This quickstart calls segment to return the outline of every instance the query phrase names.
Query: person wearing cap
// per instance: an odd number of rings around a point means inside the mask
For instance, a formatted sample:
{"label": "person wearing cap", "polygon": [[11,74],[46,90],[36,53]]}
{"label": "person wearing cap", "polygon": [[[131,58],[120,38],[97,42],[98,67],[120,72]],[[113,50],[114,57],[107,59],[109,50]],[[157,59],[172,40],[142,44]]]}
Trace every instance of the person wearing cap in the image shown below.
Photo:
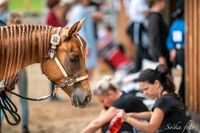
{"label": "person wearing cap", "polygon": [[[143,103],[141,99],[135,96],[133,95],[135,94],[126,94],[118,89],[115,85],[114,86],[113,79],[110,77],[105,77],[100,81],[99,81],[94,91],[94,94],[99,102],[102,104],[103,108],[99,116],[91,122],[89,124],[81,133],[93,133],[99,129],[101,129],[102,133],[106,133],[106,132],[108,129],[109,124],[112,119],[116,114],[118,109],[122,109],[126,111],[127,113],[130,112],[139,112],[146,111],[148,110],[146,106]],[[134,133],[134,130],[136,133],[136,129],[133,128],[133,127],[126,123],[123,123],[121,127],[119,132]]]}
{"label": "person wearing cap", "polygon": [[173,64],[174,68],[175,67],[178,65],[182,67],[182,80],[180,85],[179,92],[180,95],[183,99],[184,104],[185,102],[185,95],[184,74],[184,54],[185,36],[185,28],[184,11],[184,4],[183,0],[179,0],[177,3],[175,12],[172,15],[175,19],[170,28],[167,40],[167,48],[169,49],[170,53],[170,60]]}
{"label": "person wearing cap", "polygon": [[8,4],[7,0],[0,0],[0,20],[4,22],[4,23],[8,23],[7,22],[9,15],[8,8]]}

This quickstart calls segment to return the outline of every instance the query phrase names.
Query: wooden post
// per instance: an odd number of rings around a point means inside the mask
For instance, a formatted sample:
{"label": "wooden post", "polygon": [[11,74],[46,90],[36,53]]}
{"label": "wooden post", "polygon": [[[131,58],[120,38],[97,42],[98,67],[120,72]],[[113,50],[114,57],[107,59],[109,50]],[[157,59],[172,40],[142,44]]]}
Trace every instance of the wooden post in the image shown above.
{"label": "wooden post", "polygon": [[134,57],[135,53],[135,48],[134,48],[132,43],[129,37],[127,36],[126,31],[126,30],[128,26],[128,17],[126,15],[125,8],[122,0],[120,0],[121,9],[120,10],[118,13],[118,20],[117,33],[117,37],[120,43],[122,43],[125,48],[126,52],[126,54],[130,57]]}
{"label": "wooden post", "polygon": [[186,75],[185,79],[186,85],[186,105],[193,119],[197,126],[197,130],[200,129],[199,123],[200,119],[200,71],[200,45],[199,47],[200,41],[200,32],[199,34],[200,28],[200,1],[198,0],[185,0],[185,11],[186,29],[186,33],[185,52],[185,59]]}

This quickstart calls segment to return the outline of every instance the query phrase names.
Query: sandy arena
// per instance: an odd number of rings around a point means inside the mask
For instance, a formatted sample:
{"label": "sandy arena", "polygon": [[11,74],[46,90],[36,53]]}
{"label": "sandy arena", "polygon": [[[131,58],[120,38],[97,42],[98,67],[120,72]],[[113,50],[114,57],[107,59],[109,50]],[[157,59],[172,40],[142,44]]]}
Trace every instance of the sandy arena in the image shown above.
{"label": "sandy arena", "polygon": [[[57,95],[63,100],[61,101],[52,101],[48,100],[40,102],[35,102],[29,101],[29,117],[29,122],[30,122],[29,126],[31,133],[78,133],[93,119],[98,115],[101,109],[101,107],[99,103],[93,98],[89,105],[85,108],[76,108],[72,106],[69,97],[60,89],[59,89]],[[40,65],[35,65],[28,67],[28,83],[29,81],[28,88],[28,93],[29,97],[34,97],[41,96],[49,94],[50,91],[49,86],[50,84],[48,79],[43,75],[42,74],[40,69]],[[21,131],[21,125],[13,126],[8,125],[4,118],[2,128],[3,133],[20,133]],[[19,98],[12,96],[13,101],[15,102],[20,112]]]}

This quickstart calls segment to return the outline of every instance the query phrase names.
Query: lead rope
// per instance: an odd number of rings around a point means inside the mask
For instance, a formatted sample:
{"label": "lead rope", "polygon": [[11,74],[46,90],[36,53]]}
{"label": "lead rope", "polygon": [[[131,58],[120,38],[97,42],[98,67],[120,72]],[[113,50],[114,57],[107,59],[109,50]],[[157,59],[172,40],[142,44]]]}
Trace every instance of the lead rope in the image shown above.
{"label": "lead rope", "polygon": [[42,101],[52,97],[55,96],[56,93],[55,88],[52,88],[51,94],[47,95],[48,96],[43,96],[36,98],[25,97],[20,95],[16,93],[11,91],[10,93],[16,96],[26,100],[35,101]]}
{"label": "lead rope", "polygon": [[[11,100],[6,94],[6,91],[1,91],[0,94],[0,112],[2,112],[5,117],[6,121],[11,125],[18,125],[20,123],[21,119],[20,115],[18,113],[17,107],[15,105]],[[22,96],[16,93],[11,91],[10,93],[14,95],[23,99],[34,101],[42,101],[54,96],[56,92],[55,92],[54,88],[50,95],[46,96],[42,96],[37,98],[31,98]],[[11,118],[7,116],[11,116],[13,118],[9,119]],[[0,116],[1,118],[1,114]]]}
{"label": "lead rope", "polygon": [[[0,88],[0,118],[1,116],[1,111],[5,117],[6,121],[11,125],[18,125],[20,123],[21,119],[20,114],[19,116],[17,108],[14,103],[15,102],[11,102],[13,101],[6,95],[6,92],[10,93],[14,95],[23,99],[34,101],[42,101],[54,96],[55,96],[56,92],[54,88],[53,89],[51,92],[51,94],[47,96],[43,96],[36,98],[31,98],[22,96],[12,91],[9,91],[9,88],[5,87],[5,82],[4,84],[1,80],[0,86],[1,90]],[[11,86],[13,86],[12,84]]]}
{"label": "lead rope", "polygon": [[[18,113],[16,112],[18,111],[16,106],[15,105],[6,94],[5,90],[4,92],[3,90],[0,94],[0,99],[1,97],[0,102],[0,110],[4,115],[7,122],[11,125],[18,125],[20,123],[21,119]],[[7,116],[12,116],[12,120],[9,120],[11,119]]]}

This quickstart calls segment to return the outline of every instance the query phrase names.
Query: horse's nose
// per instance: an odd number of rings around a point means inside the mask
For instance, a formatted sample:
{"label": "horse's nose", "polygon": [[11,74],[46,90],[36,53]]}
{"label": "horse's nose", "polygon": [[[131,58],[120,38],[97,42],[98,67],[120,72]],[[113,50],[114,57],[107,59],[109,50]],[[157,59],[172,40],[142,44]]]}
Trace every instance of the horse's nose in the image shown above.
{"label": "horse's nose", "polygon": [[76,106],[77,107],[83,107],[89,103],[91,99],[91,94],[90,96],[87,92],[83,91],[85,92],[81,92],[81,90],[79,89],[73,93],[72,96],[72,105]]}

